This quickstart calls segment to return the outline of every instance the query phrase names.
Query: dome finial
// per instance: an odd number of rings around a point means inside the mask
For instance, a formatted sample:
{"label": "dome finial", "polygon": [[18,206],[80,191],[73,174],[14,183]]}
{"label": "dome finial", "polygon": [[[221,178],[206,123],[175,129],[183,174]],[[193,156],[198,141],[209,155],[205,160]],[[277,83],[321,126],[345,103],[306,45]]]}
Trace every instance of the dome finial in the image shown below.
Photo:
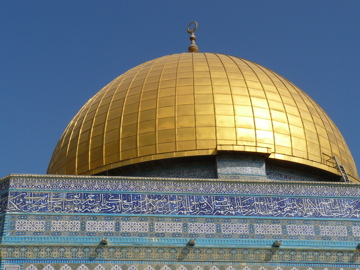
{"label": "dome finial", "polygon": [[[188,48],[188,52],[198,52],[199,50],[198,46],[195,43],[196,38],[194,34],[195,31],[197,30],[198,24],[195,20],[188,25],[187,32],[192,35],[190,37],[191,44]],[[192,30],[190,28],[194,23],[194,26]]]}

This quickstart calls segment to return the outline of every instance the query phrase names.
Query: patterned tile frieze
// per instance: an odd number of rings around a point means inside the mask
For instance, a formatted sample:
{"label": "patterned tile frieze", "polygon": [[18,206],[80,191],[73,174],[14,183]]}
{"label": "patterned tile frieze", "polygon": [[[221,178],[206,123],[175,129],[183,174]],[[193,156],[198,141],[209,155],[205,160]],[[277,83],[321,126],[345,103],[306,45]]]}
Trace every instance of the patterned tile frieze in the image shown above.
{"label": "patterned tile frieze", "polygon": [[[293,236],[295,235],[299,236],[298,235],[312,236],[315,235],[315,226],[313,225],[289,225],[286,227],[289,235]],[[308,222],[306,223],[311,223],[309,222]],[[338,227],[336,226],[335,226],[333,227]],[[359,224],[360,226],[360,223]]]}
{"label": "patterned tile frieze", "polygon": [[[187,263],[157,262],[155,263],[150,261],[146,262],[117,262],[89,263],[91,262],[78,263],[70,262],[66,263],[62,262],[42,263],[25,263],[22,269],[27,270],[53,270],[57,269],[62,270],[343,270],[347,269],[360,270],[360,267],[356,267],[347,265],[336,266],[332,265],[321,266],[309,264],[307,266],[301,265],[291,265],[283,263],[279,265],[263,264],[247,264],[231,263],[225,264],[213,263],[191,264]],[[19,265],[17,269],[12,265],[5,265],[4,270],[21,270]]]}
{"label": "patterned tile frieze", "polygon": [[188,232],[191,234],[205,234],[203,233],[210,234],[214,234],[216,231],[216,225],[213,223],[189,223],[187,224],[188,228]]}
{"label": "patterned tile frieze", "polygon": [[115,231],[115,222],[113,221],[87,221],[86,224],[86,231],[91,232],[111,232]]}
{"label": "patterned tile frieze", "polygon": [[353,226],[351,227],[352,231],[352,234],[355,236],[360,236],[360,226]]}
{"label": "patterned tile frieze", "polygon": [[149,226],[148,222],[143,222],[139,221],[141,222],[120,222],[120,231],[125,232],[139,232],[143,233],[144,232],[148,232],[149,230]]}
{"label": "patterned tile frieze", "polygon": [[17,220],[15,224],[15,229],[18,231],[36,231],[36,232],[45,230],[45,221],[43,220]]}
{"label": "patterned tile frieze", "polygon": [[130,247],[116,246],[70,246],[6,246],[1,249],[2,257],[4,260],[23,258],[21,259],[31,259],[35,258],[40,259],[54,259],[58,258],[65,259],[84,259],[88,260],[103,259],[107,260],[116,259],[117,261],[124,260],[138,261],[151,260],[168,261],[195,262],[254,262],[258,263],[263,262],[302,262],[307,263],[316,262],[317,264],[326,263],[346,264],[355,266],[359,266],[360,260],[359,251],[355,250],[312,250],[264,248],[218,248],[182,247],[146,247],[134,246]]}
{"label": "patterned tile frieze", "polygon": [[248,225],[250,224],[245,224],[229,223],[230,222],[221,224],[221,230],[223,234],[228,235],[228,237],[232,237],[234,234],[234,236],[238,234],[241,235],[248,235],[250,234],[249,227],[252,227]]}
{"label": "patterned tile frieze", "polygon": [[18,175],[2,181],[7,181],[11,180],[10,187],[12,189],[43,190],[96,191],[142,192],[190,193],[203,193],[244,194],[255,195],[255,194],[266,195],[282,195],[305,196],[328,196],[357,197],[360,193],[360,185],[353,183],[333,183],[329,184],[308,182],[252,181],[237,180],[232,182],[217,179],[214,181],[209,180],[193,179],[146,179],[118,177],[100,177],[92,178],[81,176],[70,178],[55,176],[50,176],[46,177],[42,176],[22,176]]}
{"label": "patterned tile frieze", "polygon": [[311,198],[244,196],[187,195],[151,194],[142,194],[134,193],[130,194],[108,193],[85,193],[71,192],[67,193],[53,192],[27,192],[10,192],[8,211],[13,212],[36,213],[91,213],[114,214],[136,214],[159,215],[191,215],[222,216],[265,217],[295,217],[318,218],[342,218],[355,219],[360,218],[360,199],[342,198]]}
{"label": "patterned tile frieze", "polygon": [[254,225],[255,229],[255,234],[270,235],[281,235],[282,233],[281,225],[279,224],[256,224]]}
{"label": "patterned tile frieze", "polygon": [[[48,225],[47,228],[51,228],[50,230],[53,232],[73,232],[80,231],[81,222],[80,221],[70,220],[52,220],[49,227]],[[16,220],[16,226],[17,224],[18,220],[17,222]],[[85,227],[88,228],[88,226]],[[20,231],[22,230],[20,229],[19,229]]]}
{"label": "patterned tile frieze", "polygon": [[346,236],[348,235],[347,228],[344,226],[320,226],[320,233],[321,235],[325,235],[334,236],[334,235],[341,236]]}
{"label": "patterned tile frieze", "polygon": [[278,220],[270,219],[241,219],[231,218],[169,217],[104,216],[90,216],[82,215],[78,216],[36,215],[19,215],[11,214],[6,231],[6,236],[13,236],[18,237],[21,242],[21,237],[32,236],[61,236],[66,237],[73,236],[86,237],[86,236],[109,237],[150,237],[173,238],[189,238],[194,237],[198,238],[227,239],[272,239],[277,238],[293,240],[334,241],[356,241],[360,242],[360,221],[299,220],[293,219],[282,219]]}
{"label": "patterned tile frieze", "polygon": [[[172,233],[184,233],[184,231],[183,227],[187,227],[186,226],[187,223],[177,222],[163,222],[166,220],[162,220],[159,222],[155,222],[154,225],[154,232],[157,233],[165,233],[164,236],[168,235]],[[152,227],[151,224],[150,227]],[[183,235],[178,235],[181,236]]]}

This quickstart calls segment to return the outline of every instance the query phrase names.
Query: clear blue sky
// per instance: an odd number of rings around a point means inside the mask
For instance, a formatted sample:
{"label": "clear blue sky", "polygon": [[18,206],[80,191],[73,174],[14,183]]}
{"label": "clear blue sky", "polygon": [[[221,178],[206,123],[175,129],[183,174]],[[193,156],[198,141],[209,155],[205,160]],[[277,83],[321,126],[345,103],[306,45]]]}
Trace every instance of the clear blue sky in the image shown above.
{"label": "clear blue sky", "polygon": [[256,62],[275,71],[300,87],[322,106],[339,128],[348,143],[356,162],[360,167],[360,144],[358,139],[360,131],[360,93],[359,89],[360,71],[360,1],[351,0],[265,1],[261,0],[243,1],[113,1],[70,0],[54,1],[0,1],[0,92],[1,120],[0,147],[0,178],[11,173],[45,174],[53,150],[65,127],[84,103],[107,83],[130,68],[149,60],[165,55],[187,51],[189,36],[186,32],[187,25],[194,20],[198,21],[197,42],[201,51],[230,54]]}

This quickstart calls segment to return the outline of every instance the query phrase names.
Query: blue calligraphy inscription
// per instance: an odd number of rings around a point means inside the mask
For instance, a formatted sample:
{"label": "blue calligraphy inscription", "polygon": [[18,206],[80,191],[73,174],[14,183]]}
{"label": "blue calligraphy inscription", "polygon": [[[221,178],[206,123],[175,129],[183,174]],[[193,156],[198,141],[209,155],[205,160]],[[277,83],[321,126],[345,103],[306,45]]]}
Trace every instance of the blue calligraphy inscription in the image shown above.
{"label": "blue calligraphy inscription", "polygon": [[172,215],[203,215],[226,216],[255,216],[278,217],[302,217],[325,218],[360,218],[360,199],[310,198],[268,197],[236,196],[196,195],[171,195],[149,194],[123,194],[87,193],[31,192],[11,192],[8,206],[8,210],[12,212],[32,212],[41,213],[45,212],[60,213],[96,213],[129,214]]}

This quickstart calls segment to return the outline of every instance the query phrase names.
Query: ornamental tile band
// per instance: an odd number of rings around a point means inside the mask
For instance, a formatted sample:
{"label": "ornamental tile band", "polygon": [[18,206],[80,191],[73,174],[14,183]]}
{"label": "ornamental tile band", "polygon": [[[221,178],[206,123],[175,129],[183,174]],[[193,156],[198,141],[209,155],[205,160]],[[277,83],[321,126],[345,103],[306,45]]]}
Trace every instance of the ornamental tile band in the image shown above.
{"label": "ornamental tile band", "polygon": [[130,192],[155,192],[178,193],[209,193],[261,195],[282,195],[305,196],[325,196],[358,197],[360,193],[360,184],[353,184],[335,183],[322,184],[311,182],[300,182],[246,181],[239,181],[235,182],[218,180],[214,181],[195,179],[161,179],[144,179],[125,177],[110,177],[106,178],[100,177],[93,179],[82,176],[75,178],[52,176],[47,177],[41,176],[35,176],[31,177],[23,176],[11,176],[2,180],[10,181],[10,188],[24,190],[57,190],[80,191],[107,191]]}
{"label": "ornamental tile band", "polygon": [[294,240],[329,241],[360,241],[360,221],[348,221],[308,220],[284,219],[279,220],[269,219],[228,219],[219,217],[217,218],[189,218],[153,217],[119,216],[114,217],[100,216],[91,217],[85,216],[41,216],[11,215],[9,226],[5,230],[5,240],[8,237],[18,237],[17,241],[21,241],[21,237],[35,236],[60,237],[94,236],[103,237],[126,237],[143,238],[148,237],[177,238],[186,237],[207,238],[210,236],[214,239],[256,239],[271,238],[276,235],[284,239]]}
{"label": "ornamental tile band", "polygon": [[332,264],[345,264],[354,266],[358,266],[360,262],[358,252],[345,250],[341,251],[337,250],[307,250],[285,249],[277,250],[265,248],[202,248],[196,247],[192,248],[186,247],[121,247],[115,246],[103,247],[75,246],[71,247],[65,246],[34,246],[30,247],[24,246],[8,246],[2,249],[3,258],[6,260],[13,258],[33,259],[56,259],[107,260],[111,260],[115,257],[117,261],[125,260],[144,261],[144,260],[157,261],[194,262],[217,262],[232,263],[236,262],[255,263],[275,263],[292,261],[292,263],[306,263],[317,262],[317,264],[325,264],[329,266]]}
{"label": "ornamental tile band", "polygon": [[[156,263],[151,262],[137,263],[129,263],[125,262],[116,264],[106,263],[71,263],[67,264],[54,262],[50,264],[33,263],[24,265],[24,270],[53,270],[57,269],[64,270],[158,270],[229,270],[343,270],[347,269],[360,270],[360,268],[353,268],[345,265],[341,266],[304,266],[294,265],[290,266],[286,265],[279,266],[269,265],[260,265],[250,264],[246,265],[236,264],[215,264],[217,265],[209,264],[184,264],[174,265],[170,263]],[[20,270],[20,267],[17,268],[13,265],[6,265],[4,269],[7,270]]]}

